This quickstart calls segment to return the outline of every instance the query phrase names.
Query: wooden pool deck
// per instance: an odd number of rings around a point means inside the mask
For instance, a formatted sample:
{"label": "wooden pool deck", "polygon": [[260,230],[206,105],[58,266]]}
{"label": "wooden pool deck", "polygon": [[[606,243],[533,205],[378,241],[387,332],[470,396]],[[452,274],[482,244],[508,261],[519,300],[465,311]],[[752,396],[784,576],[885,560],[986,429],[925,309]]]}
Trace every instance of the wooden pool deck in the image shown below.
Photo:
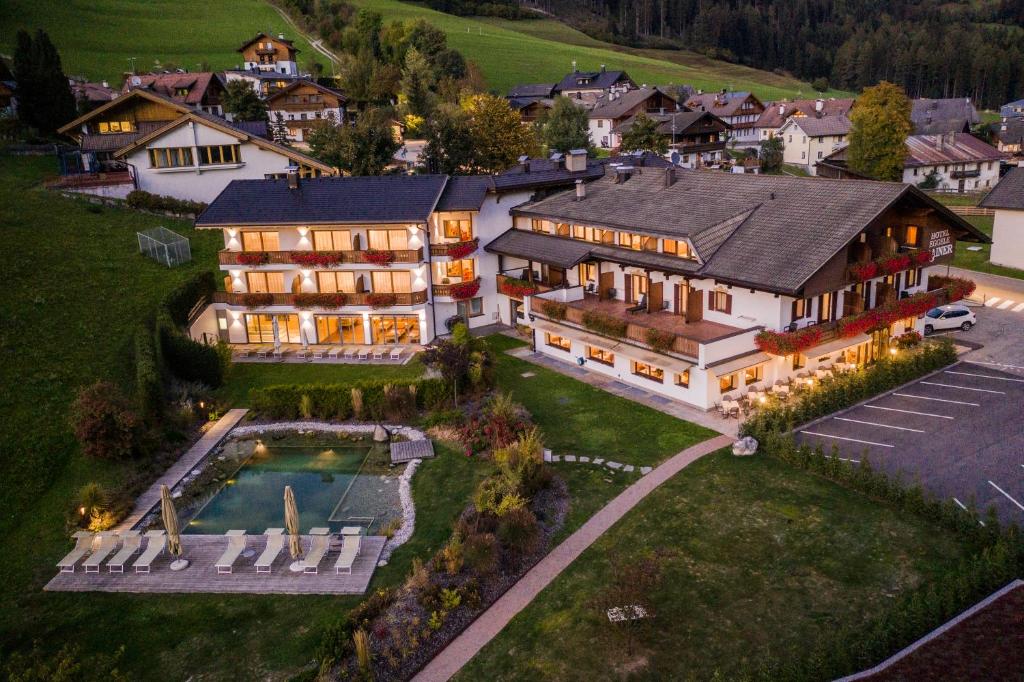
{"label": "wooden pool deck", "polygon": [[[261,536],[249,536],[247,550],[254,551],[250,557],[240,556],[235,563],[231,574],[218,574],[214,565],[228,545],[224,535],[182,535],[183,557],[191,562],[189,568],[173,573],[168,567],[173,558],[165,552],[153,564],[150,574],[136,574],[131,566],[138,554],[127,563],[123,574],[110,574],[105,564],[101,573],[86,574],[80,563],[75,573],[59,573],[43,588],[48,591],[147,593],[234,593],[257,594],[362,594],[366,591],[386,541],[384,536],[366,536],[362,539],[361,550],[353,565],[351,574],[336,574],[334,564],[338,555],[337,551],[330,551],[319,564],[319,574],[311,575],[291,572],[287,544],[273,565],[271,574],[257,574],[254,564],[265,543]],[[303,536],[303,549],[309,546],[309,536]]]}

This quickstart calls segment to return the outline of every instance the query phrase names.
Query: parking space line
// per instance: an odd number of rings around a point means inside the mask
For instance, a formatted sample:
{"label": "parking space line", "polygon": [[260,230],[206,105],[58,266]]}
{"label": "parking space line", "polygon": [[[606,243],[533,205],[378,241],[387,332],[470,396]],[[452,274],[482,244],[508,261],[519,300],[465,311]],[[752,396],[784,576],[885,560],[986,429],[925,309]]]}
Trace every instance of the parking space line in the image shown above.
{"label": "parking space line", "polygon": [[953,420],[955,417],[950,416],[899,409],[874,405],[864,405],[864,407],[872,409],[890,411],[923,416]]}
{"label": "parking space line", "polygon": [[889,425],[880,423],[859,420],[841,417],[834,417],[835,420],[862,424],[898,430],[920,433],[925,433],[924,430],[898,426]]}
{"label": "parking space line", "polygon": [[993,297],[986,300],[984,304],[987,307],[991,307],[996,305],[999,301],[1004,300],[1000,297]]}
{"label": "parking space line", "polygon": [[1024,366],[994,362],[975,360],[970,361],[974,364],[980,364],[993,366],[1010,368],[1015,369],[1024,369]]}
{"label": "parking space line", "polygon": [[1024,506],[1007,493],[1001,488],[989,479],[989,484],[991,485],[1024,512]]}
{"label": "parking space line", "polygon": [[1004,377],[1000,377],[991,375],[987,375],[965,372],[950,371],[948,370],[944,372],[948,374],[969,376],[983,378],[1013,382],[1024,383],[1024,379]]}
{"label": "parking space line", "polygon": [[893,448],[894,446],[890,444],[886,444],[867,441],[846,437],[807,431],[803,431],[804,434],[853,442],[889,448]]}
{"label": "parking space line", "polygon": [[921,381],[920,384],[934,386],[959,389],[969,391],[990,393],[994,394],[1005,395],[1005,391],[999,391],[987,389],[974,388],[927,381]]}
{"label": "parking space line", "polygon": [[1014,304],[1014,301],[1010,300],[1006,300],[1002,303],[995,307],[1000,310],[1003,310],[1009,307]]}
{"label": "parking space line", "polygon": [[[952,497],[953,501],[963,510],[969,512],[970,510],[961,502],[955,497]],[[983,527],[985,526],[984,522],[979,519],[979,524]]]}
{"label": "parking space line", "polygon": [[910,398],[921,399],[932,401],[955,404],[967,405],[969,406],[980,407],[980,404],[976,403],[952,400],[935,398],[931,397],[906,394],[902,393],[892,393],[893,396]]}

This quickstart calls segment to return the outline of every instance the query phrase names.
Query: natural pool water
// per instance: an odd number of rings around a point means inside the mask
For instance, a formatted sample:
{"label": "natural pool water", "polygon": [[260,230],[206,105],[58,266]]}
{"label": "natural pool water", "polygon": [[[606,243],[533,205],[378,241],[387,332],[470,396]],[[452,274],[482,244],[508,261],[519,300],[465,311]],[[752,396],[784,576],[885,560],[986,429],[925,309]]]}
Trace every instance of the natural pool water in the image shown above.
{"label": "natural pool water", "polygon": [[231,529],[241,529],[253,534],[263,533],[269,527],[284,527],[284,488],[290,485],[295,495],[302,533],[314,527],[330,527],[334,532],[346,525],[361,525],[372,535],[391,520],[402,517],[397,483],[400,471],[390,472],[383,464],[386,448],[343,441],[313,443],[246,440],[229,441],[221,457],[221,468],[233,461],[242,462],[239,469],[216,479],[215,492],[185,526],[184,532],[195,534],[222,534]]}

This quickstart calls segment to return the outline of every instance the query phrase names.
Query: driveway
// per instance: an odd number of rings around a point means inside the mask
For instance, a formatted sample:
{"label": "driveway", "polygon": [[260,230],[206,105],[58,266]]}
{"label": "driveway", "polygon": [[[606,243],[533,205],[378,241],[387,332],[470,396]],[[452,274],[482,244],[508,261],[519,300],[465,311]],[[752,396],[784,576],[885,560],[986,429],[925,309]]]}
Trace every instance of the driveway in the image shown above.
{"label": "driveway", "polygon": [[836,447],[836,456],[856,462],[869,458],[872,465],[907,480],[918,480],[928,490],[965,507],[974,502],[981,511],[992,505],[1003,521],[1024,524],[1024,376],[997,366],[992,362],[966,361],[873,399],[867,403],[816,421],[797,431],[798,441],[826,447],[826,454]]}

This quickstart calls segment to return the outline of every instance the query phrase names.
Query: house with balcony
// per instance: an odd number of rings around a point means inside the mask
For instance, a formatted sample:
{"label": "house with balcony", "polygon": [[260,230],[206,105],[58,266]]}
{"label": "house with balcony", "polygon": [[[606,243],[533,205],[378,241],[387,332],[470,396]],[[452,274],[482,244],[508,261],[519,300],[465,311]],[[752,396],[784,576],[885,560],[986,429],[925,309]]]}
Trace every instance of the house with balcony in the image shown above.
{"label": "house with balcony", "polygon": [[807,117],[822,118],[839,115],[848,116],[856,101],[852,98],[818,98],[816,99],[784,100],[769,102],[755,123],[757,141],[762,142],[777,135],[779,130],[792,117],[800,118]]}
{"label": "house with balcony", "polygon": [[[685,168],[717,167],[724,160],[730,126],[722,120],[710,113],[698,111],[649,112],[647,116],[658,123],[657,131],[664,136],[669,146],[671,157],[677,164]],[[634,124],[637,117],[633,116],[619,124],[615,130],[617,139],[626,134]]]}
{"label": "house with balcony", "polygon": [[294,46],[293,41],[286,39],[282,33],[274,36],[265,32],[259,32],[252,38],[242,44],[237,50],[242,56],[245,69],[294,76],[298,76],[297,57],[298,49]]}
{"label": "house with balcony", "polygon": [[220,116],[224,115],[222,100],[226,88],[218,74],[213,72],[173,72],[169,73],[129,74],[122,85],[122,95],[137,89],[144,89],[181,104]]}
{"label": "house with balcony", "polygon": [[307,148],[306,140],[311,129],[319,121],[329,121],[337,125],[344,123],[346,114],[345,105],[346,99],[341,91],[323,86],[308,80],[298,80],[272,94],[266,99],[269,121],[272,126],[284,126],[288,141]]}
{"label": "house with balcony", "polygon": [[719,92],[712,93],[698,92],[686,99],[685,106],[692,110],[709,112],[730,125],[732,146],[745,147],[756,147],[759,141],[755,125],[765,108],[762,102],[750,92],[731,92],[724,89]]}
{"label": "house with balcony", "polygon": [[512,208],[512,227],[484,247],[498,258],[497,277],[500,294],[508,299],[509,323],[530,326],[538,353],[707,410],[730,396],[807,376],[820,368],[867,363],[887,351],[891,337],[924,327],[919,315],[957,292],[933,275],[952,259],[956,240],[989,241],[984,234],[913,186],[896,183],[715,173],[677,169],[639,169],[619,166],[599,180]]}
{"label": "house with balcony", "polygon": [[588,125],[591,142],[598,148],[611,149],[619,147],[621,143],[621,133],[618,129],[622,124],[642,112],[649,115],[680,111],[689,111],[672,92],[655,87],[644,87],[622,91],[616,90],[600,95],[588,111]]}

